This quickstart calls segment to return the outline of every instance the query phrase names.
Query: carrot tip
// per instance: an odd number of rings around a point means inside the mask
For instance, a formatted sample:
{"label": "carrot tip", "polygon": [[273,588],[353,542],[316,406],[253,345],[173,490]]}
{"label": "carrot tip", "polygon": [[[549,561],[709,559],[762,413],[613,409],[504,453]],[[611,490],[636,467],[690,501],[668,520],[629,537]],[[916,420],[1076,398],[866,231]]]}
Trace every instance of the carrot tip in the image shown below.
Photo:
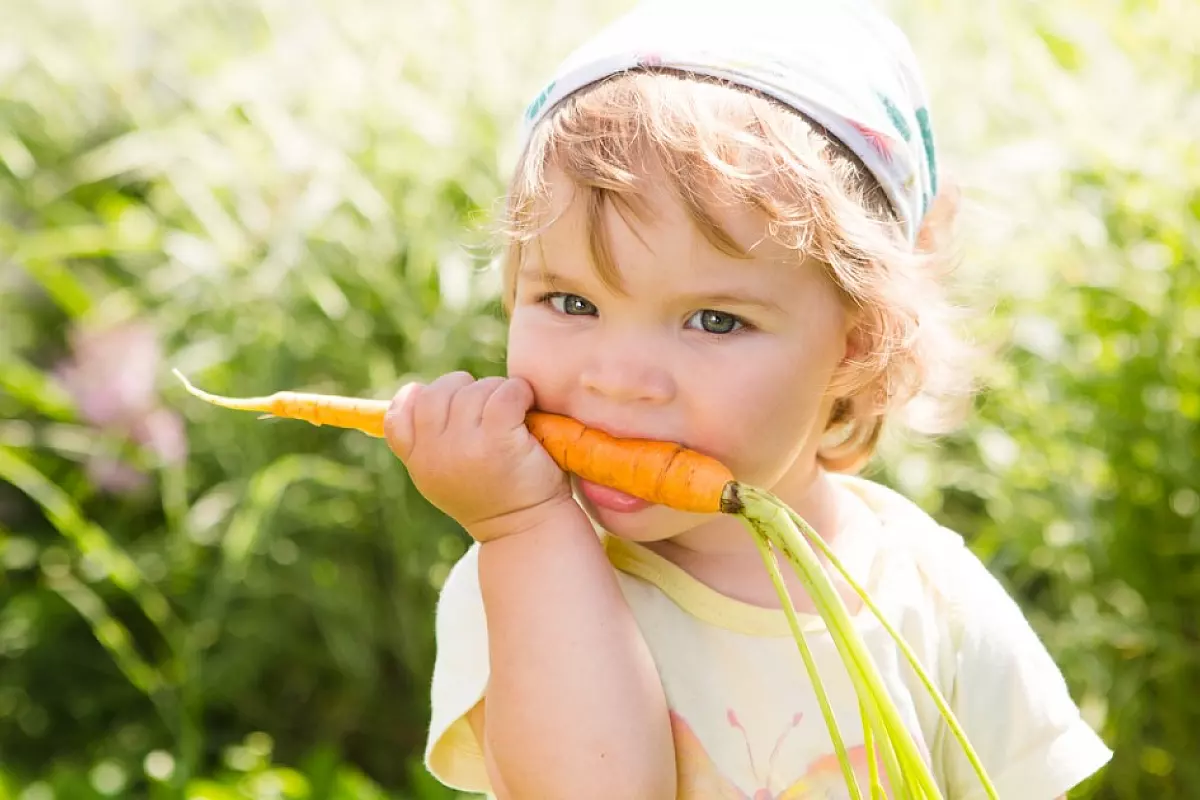
{"label": "carrot tip", "polygon": [[172,373],[182,382],[186,389],[190,391],[194,390],[195,388],[188,380],[178,368],[172,368]]}
{"label": "carrot tip", "polygon": [[178,368],[172,368],[173,373],[183,384],[186,390],[191,394],[210,403],[215,403],[220,399],[194,386]]}
{"label": "carrot tip", "polygon": [[171,370],[180,380],[189,393],[211,404],[226,408],[241,410],[248,410],[267,411],[271,408],[272,398],[268,397],[242,398],[233,398],[220,396],[206,392],[194,386],[176,367]]}

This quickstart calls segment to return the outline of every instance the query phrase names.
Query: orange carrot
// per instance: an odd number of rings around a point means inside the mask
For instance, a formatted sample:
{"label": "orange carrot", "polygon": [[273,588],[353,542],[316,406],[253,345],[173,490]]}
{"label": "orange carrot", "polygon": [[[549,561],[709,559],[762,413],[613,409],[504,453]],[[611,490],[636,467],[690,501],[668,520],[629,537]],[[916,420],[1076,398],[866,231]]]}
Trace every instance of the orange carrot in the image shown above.
{"label": "orange carrot", "polygon": [[[561,468],[591,482],[608,486],[645,500],[681,510],[700,513],[736,513],[740,506],[732,473],[717,460],[674,443],[640,439],[621,439],[588,427],[570,417],[532,410],[526,417],[527,427]],[[257,411],[269,416],[307,421],[311,423],[358,430],[374,437],[384,437],[384,419],[390,401],[285,391],[254,398],[230,398],[211,394],[194,387],[177,369],[173,371],[191,394],[212,404],[229,409]]]}
{"label": "orange carrot", "polygon": [[177,368],[174,373],[183,383],[187,391],[205,401],[221,407],[240,410],[258,411],[268,416],[306,421],[314,425],[354,429],[378,438],[384,437],[384,416],[391,402],[382,400],[374,400],[318,394],[281,391],[268,396],[249,398],[230,398],[211,394],[194,387]]}
{"label": "orange carrot", "polygon": [[592,482],[612,487],[637,497],[680,510],[702,513],[734,512],[737,492],[730,485],[735,483],[731,472],[716,459],[672,443],[654,440],[617,438],[565,416],[534,411],[527,414],[526,425],[561,468]]}

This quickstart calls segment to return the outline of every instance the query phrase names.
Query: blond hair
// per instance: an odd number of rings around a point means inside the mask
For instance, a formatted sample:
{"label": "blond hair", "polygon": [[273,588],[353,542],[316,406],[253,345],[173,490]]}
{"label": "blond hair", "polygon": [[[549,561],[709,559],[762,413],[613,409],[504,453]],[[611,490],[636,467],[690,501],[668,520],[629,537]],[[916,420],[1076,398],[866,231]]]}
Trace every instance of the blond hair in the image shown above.
{"label": "blond hair", "polygon": [[883,190],[850,151],[806,117],[762,95],[718,81],[660,69],[631,71],[602,81],[567,98],[535,130],[511,181],[501,225],[509,243],[503,261],[504,309],[511,312],[518,270],[530,245],[547,223],[547,170],[552,166],[572,182],[585,208],[593,266],[607,287],[621,289],[600,219],[606,204],[640,216],[641,183],[648,163],[657,165],[703,235],[719,251],[737,257],[749,256],[709,211],[713,204],[746,204],[763,214],[769,235],[804,258],[819,263],[858,322],[860,354],[829,390],[837,395],[818,457],[826,470],[857,472],[874,454],[886,417],[921,398],[925,413],[909,425],[925,432],[945,431],[955,416],[956,399],[970,395],[972,384],[964,367],[970,351],[954,329],[955,307],[949,302],[941,279],[951,261],[947,233],[957,207],[950,194],[942,191],[927,216],[915,249],[905,238]]}

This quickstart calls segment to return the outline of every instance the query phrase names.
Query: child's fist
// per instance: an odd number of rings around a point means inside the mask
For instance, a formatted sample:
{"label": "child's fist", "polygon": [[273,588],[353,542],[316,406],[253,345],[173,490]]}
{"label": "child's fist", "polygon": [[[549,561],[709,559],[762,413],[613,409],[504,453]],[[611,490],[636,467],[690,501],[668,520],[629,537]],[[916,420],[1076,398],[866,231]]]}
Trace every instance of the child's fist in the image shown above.
{"label": "child's fist", "polygon": [[433,504],[455,520],[477,540],[485,541],[532,527],[568,503],[574,504],[567,476],[526,428],[525,418],[534,401],[533,391],[524,379],[493,377],[476,380],[464,371],[446,374],[429,384],[409,383],[396,392],[385,419],[385,436],[390,448],[404,463],[416,488]]}

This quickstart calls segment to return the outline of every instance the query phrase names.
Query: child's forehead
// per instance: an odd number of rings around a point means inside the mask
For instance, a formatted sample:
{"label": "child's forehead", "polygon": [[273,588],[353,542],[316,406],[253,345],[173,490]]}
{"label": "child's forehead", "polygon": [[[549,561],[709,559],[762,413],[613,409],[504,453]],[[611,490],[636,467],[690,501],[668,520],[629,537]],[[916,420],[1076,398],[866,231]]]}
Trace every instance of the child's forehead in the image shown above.
{"label": "child's forehead", "polygon": [[[594,247],[598,235],[611,239],[616,231],[629,233],[645,245],[650,240],[661,241],[666,237],[678,244],[703,249],[715,249],[704,228],[715,228],[731,239],[741,254],[723,253],[737,260],[770,260],[794,263],[798,260],[795,252],[783,246],[771,236],[771,225],[767,215],[746,203],[724,196],[717,184],[702,187],[698,200],[707,219],[698,219],[681,197],[660,165],[648,164],[634,171],[636,190],[617,193],[609,192],[598,211],[589,207],[597,201],[598,194],[574,180],[558,167],[547,167],[539,218],[538,249],[581,246]],[[600,230],[592,230],[598,221]]]}

